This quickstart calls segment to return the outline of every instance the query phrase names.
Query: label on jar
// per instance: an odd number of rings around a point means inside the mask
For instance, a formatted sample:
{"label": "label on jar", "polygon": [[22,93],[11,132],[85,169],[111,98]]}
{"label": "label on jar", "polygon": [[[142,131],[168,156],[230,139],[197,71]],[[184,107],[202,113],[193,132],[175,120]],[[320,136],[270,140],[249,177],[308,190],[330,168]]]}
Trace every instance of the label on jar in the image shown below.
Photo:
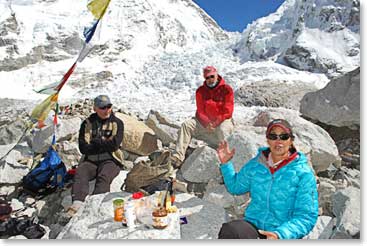
{"label": "label on jar", "polygon": [[165,216],[160,217],[154,216],[153,217],[153,227],[160,229],[162,229],[168,226],[168,217],[167,215]]}
{"label": "label on jar", "polygon": [[120,208],[116,208],[114,212],[114,220],[118,222],[122,222],[124,219],[124,211],[123,207],[118,207]]}

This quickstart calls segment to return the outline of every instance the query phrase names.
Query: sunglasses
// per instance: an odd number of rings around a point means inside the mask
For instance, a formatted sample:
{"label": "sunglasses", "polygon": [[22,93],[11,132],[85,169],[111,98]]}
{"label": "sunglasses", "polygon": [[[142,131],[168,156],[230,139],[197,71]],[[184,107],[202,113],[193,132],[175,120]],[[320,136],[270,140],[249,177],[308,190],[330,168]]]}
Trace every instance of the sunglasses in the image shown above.
{"label": "sunglasses", "polygon": [[291,135],[287,133],[278,135],[276,134],[271,133],[269,134],[268,134],[267,138],[270,140],[275,140],[279,139],[284,141],[289,139],[291,136]]}
{"label": "sunglasses", "polygon": [[211,78],[215,78],[215,75],[211,75],[205,78],[207,80]]}
{"label": "sunglasses", "polygon": [[98,108],[102,110],[109,109],[113,106],[111,105],[106,105],[108,106],[100,107]]}

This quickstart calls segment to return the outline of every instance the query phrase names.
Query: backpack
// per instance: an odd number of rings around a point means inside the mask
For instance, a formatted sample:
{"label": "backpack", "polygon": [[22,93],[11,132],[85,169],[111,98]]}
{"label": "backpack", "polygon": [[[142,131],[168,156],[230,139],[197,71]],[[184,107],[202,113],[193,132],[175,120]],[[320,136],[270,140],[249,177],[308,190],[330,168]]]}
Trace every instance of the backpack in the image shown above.
{"label": "backpack", "polygon": [[[171,153],[168,151],[164,151],[156,158],[152,161],[141,161],[134,165],[130,172],[128,173],[124,183],[120,189],[129,192],[135,192],[143,190],[143,186],[145,188],[153,184],[162,182],[162,180],[169,180],[169,175],[170,177],[172,170],[171,161]],[[164,188],[164,184],[162,188]]]}
{"label": "backpack", "polygon": [[7,238],[18,235],[22,235],[26,237],[28,239],[38,239],[42,238],[46,231],[40,224],[34,222],[34,218],[31,218],[26,215],[16,218],[9,218],[8,220],[4,221],[0,221],[0,238]]}
{"label": "backpack", "polygon": [[45,158],[33,169],[25,176],[23,177],[22,182],[23,190],[33,195],[40,195],[50,193],[60,187],[64,187],[65,178],[67,171],[65,165],[62,161],[55,149],[51,146],[48,150]]}

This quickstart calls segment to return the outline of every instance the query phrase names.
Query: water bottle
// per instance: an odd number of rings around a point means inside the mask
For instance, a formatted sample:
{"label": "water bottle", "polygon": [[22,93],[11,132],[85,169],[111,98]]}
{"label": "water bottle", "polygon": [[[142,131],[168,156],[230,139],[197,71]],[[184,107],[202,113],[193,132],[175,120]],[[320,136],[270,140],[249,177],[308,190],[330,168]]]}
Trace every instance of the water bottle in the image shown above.
{"label": "water bottle", "polygon": [[135,223],[136,217],[135,210],[134,201],[130,200],[127,202],[125,202],[125,213],[126,223],[128,228],[134,228],[136,224]]}

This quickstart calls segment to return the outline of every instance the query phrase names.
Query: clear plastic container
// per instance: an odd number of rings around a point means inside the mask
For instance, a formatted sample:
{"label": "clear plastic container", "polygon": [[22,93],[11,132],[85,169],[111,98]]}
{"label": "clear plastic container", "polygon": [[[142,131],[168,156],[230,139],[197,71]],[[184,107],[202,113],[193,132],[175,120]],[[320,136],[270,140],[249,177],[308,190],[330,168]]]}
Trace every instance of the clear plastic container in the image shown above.
{"label": "clear plastic container", "polygon": [[126,202],[124,207],[125,211],[125,213],[126,223],[129,228],[134,228],[136,225],[136,217],[134,201],[131,200]]}

